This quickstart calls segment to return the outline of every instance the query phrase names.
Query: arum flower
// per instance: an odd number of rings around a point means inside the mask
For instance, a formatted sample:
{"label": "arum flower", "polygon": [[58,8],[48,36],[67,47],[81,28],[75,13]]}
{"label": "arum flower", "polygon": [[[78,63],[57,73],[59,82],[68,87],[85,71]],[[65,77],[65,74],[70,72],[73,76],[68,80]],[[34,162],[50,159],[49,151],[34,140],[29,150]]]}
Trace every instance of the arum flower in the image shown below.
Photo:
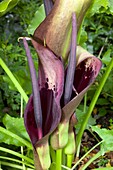
{"label": "arum flower", "polygon": [[[28,59],[32,82],[32,89],[33,93],[30,97],[25,110],[24,118],[26,129],[30,137],[33,147],[34,154],[35,166],[37,170],[44,170],[49,168],[51,163],[49,149],[49,138],[51,134],[51,139],[50,141],[53,148],[57,149],[65,147],[68,141],[68,132],[73,130],[72,126],[73,127],[71,119],[77,106],[78,106],[84,95],[94,81],[98,74],[101,67],[101,61],[80,47],[76,45],[77,28],[77,24],[76,17],[75,13],[68,11],[69,14],[72,18],[72,35],[70,48],[69,61],[66,69],[62,57],[60,56],[61,48],[55,40],[58,35],[58,40],[61,46],[61,42],[65,41],[65,30],[62,36],[61,31],[54,36],[54,30],[52,36],[51,33],[45,34],[45,30],[44,26],[49,27],[48,23],[55,20],[56,13],[59,11],[60,16],[61,14],[62,8],[66,7],[67,3],[71,7],[75,5],[75,1],[70,1],[56,0],[51,12],[47,17],[47,18],[36,30],[31,41],[38,55],[39,59],[39,65],[38,76],[37,78],[36,73],[26,39],[23,39],[24,45]],[[53,46],[49,45],[49,34],[50,36],[50,42],[53,37],[54,41]],[[66,19],[64,25],[67,31],[68,25],[65,26]],[[54,50],[56,46],[58,49]],[[61,36],[59,39],[59,35]]]}
{"label": "arum flower", "polygon": [[64,81],[64,71],[63,64],[60,58],[56,57],[52,51],[45,47],[37,43],[36,44],[37,51],[40,58],[39,59],[39,67],[38,80],[37,80],[35,71],[30,53],[27,43],[26,39],[25,38],[23,39],[26,52],[28,58],[31,75],[32,80],[33,94],[30,98],[26,107],[24,117],[26,129],[30,137],[33,146],[34,152],[35,163],[36,169],[48,169],[50,165],[49,149],[48,142],[48,138],[50,134],[54,131],[58,124],[60,120],[61,116],[60,99],[63,91]]}
{"label": "arum flower", "polygon": [[[58,149],[60,147],[64,147],[68,141],[68,137],[64,141],[63,145],[58,142],[64,137],[65,138],[65,129],[68,134],[68,123],[66,128],[65,124],[69,121],[76,108],[82,99],[85,92],[86,92],[97,76],[101,66],[100,60],[84,51],[80,53],[81,49],[82,48],[78,47],[79,55],[78,55],[76,68],[74,76],[74,81],[71,81],[71,96],[65,99],[65,89],[67,85],[67,91],[70,91],[70,87],[68,86],[69,82],[64,81],[64,77],[68,77],[71,71],[74,71],[72,67],[67,67],[67,70],[64,74],[64,67],[62,59],[54,54],[48,47],[45,47],[32,39],[32,42],[38,54],[39,58],[39,67],[38,78],[37,80],[35,71],[31,71],[33,67],[30,60],[29,63],[33,87],[33,93],[30,98],[26,107],[25,112],[25,125],[33,146],[34,152],[35,163],[36,169],[42,169],[49,168],[50,164],[49,149],[48,139],[51,133],[53,134],[51,138],[51,143],[54,149]],[[58,124],[63,126],[64,131],[57,133]],[[27,56],[30,56],[30,52],[28,55],[28,47],[26,43],[26,39],[24,39],[24,45],[26,50]],[[82,61],[80,59],[82,55]],[[69,64],[72,66],[72,62]],[[60,100],[62,96],[62,101]],[[62,111],[62,116],[60,115]],[[69,72],[68,69],[69,68]]]}

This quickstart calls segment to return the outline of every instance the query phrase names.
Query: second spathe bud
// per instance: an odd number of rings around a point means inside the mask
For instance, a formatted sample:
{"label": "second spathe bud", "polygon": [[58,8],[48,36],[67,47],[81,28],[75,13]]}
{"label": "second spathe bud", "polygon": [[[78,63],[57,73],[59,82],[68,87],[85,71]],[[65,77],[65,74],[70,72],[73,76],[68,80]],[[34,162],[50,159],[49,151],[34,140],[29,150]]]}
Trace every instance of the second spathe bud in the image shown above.
{"label": "second spathe bud", "polygon": [[[84,95],[90,87],[95,80],[99,72],[102,65],[101,61],[97,58],[94,56],[93,56],[85,50],[83,48],[83,53],[81,47],[79,47],[81,51],[80,54],[79,56],[78,54],[78,60],[76,68],[75,73],[73,84],[73,89],[70,101],[65,105],[62,108],[62,114],[61,121],[57,129],[57,130],[54,131],[51,137],[51,143],[54,149],[56,149],[63,148],[68,140],[68,133],[69,121],[71,116],[80,103],[83,98]],[[59,137],[62,136],[62,138]],[[61,129],[59,128],[62,127]],[[61,140],[64,139],[66,140]],[[56,140],[57,142],[55,143]],[[57,137],[57,140],[56,139]],[[62,145],[59,145],[60,144]]]}

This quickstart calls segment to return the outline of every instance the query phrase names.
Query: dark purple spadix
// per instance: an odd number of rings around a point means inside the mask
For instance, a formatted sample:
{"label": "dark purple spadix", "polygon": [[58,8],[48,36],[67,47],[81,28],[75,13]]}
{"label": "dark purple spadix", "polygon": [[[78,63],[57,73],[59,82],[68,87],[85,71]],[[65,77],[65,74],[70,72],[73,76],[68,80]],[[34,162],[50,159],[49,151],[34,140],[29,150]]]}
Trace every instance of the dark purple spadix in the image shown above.
{"label": "dark purple spadix", "polygon": [[39,139],[41,139],[43,135],[42,132],[42,115],[41,104],[40,99],[39,88],[38,86],[36,73],[34,65],[30,52],[27,42],[25,38],[23,38],[24,47],[26,51],[26,55],[28,60],[28,64],[29,66],[30,72],[32,83],[33,99],[34,111],[34,115],[37,128],[38,135]]}
{"label": "dark purple spadix", "polygon": [[43,0],[45,9],[46,16],[49,14],[53,6],[53,4],[52,0]]}
{"label": "dark purple spadix", "polygon": [[71,44],[71,48],[70,52],[69,61],[67,69],[67,72],[65,84],[64,100],[64,104],[67,104],[70,100],[72,94],[72,90],[75,73],[76,63],[76,45],[77,31],[77,27],[76,16],[74,12],[72,15],[72,33]]}

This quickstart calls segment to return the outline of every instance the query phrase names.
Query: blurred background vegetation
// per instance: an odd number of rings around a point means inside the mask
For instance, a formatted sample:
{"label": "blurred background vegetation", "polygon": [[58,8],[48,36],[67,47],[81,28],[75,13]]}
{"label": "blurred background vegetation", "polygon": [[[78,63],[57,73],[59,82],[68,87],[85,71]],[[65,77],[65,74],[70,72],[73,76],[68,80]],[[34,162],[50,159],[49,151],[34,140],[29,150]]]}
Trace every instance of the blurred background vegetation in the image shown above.
{"label": "blurred background vegetation", "polygon": [[[42,2],[41,0],[20,0],[17,5],[5,15],[0,18],[0,56],[4,61],[7,65],[8,67],[15,76],[26,92],[28,94],[32,93],[31,92],[31,87],[29,73],[26,58],[24,49],[20,42],[19,44],[18,42],[18,38],[24,36],[28,36],[27,30],[28,26],[33,18],[35,13],[38,9]],[[9,113],[14,116],[17,116],[18,110],[20,113],[20,95],[17,91],[13,84],[2,68],[0,66],[0,122],[2,122],[2,118],[6,112]],[[33,56],[36,56],[35,52]]]}

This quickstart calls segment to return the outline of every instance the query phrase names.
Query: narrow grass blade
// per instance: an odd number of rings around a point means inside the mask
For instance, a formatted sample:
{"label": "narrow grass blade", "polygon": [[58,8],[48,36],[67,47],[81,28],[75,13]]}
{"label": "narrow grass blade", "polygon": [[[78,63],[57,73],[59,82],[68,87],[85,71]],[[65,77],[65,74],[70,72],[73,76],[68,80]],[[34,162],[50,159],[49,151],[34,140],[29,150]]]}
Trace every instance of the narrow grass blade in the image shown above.
{"label": "narrow grass blade", "polygon": [[11,161],[23,164],[29,167],[34,169],[34,166],[23,161],[21,161],[17,159],[9,157],[1,156],[0,155],[0,159],[6,160],[8,161],[6,162]]}
{"label": "narrow grass blade", "polygon": [[17,89],[18,90],[25,101],[27,104],[28,98],[28,96],[27,95],[21,86],[12,73],[2,59],[0,57],[0,64],[1,66],[9,77],[14,84]]}
{"label": "narrow grass blade", "polygon": [[22,159],[22,158],[28,162],[34,165],[34,161],[30,158],[19,153],[15,151],[2,147],[0,147],[0,151],[11,154],[12,155],[16,156]]}

